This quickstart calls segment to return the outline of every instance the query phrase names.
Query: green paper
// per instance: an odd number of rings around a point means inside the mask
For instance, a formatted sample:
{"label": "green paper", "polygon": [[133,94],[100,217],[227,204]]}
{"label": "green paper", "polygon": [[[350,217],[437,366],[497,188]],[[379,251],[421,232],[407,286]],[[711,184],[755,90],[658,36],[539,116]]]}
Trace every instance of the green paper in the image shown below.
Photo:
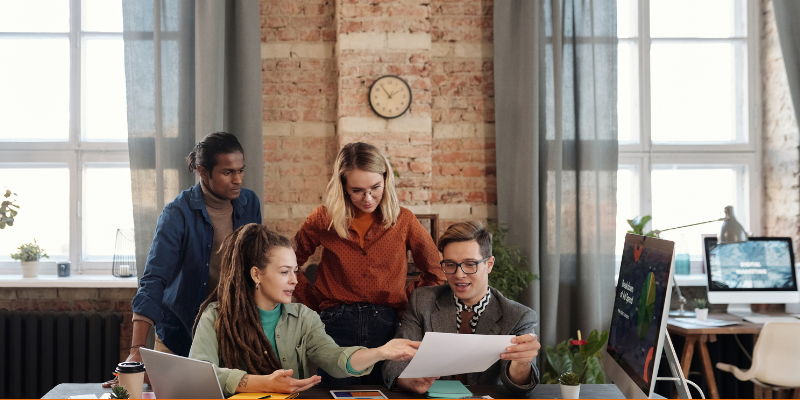
{"label": "green paper", "polygon": [[467,389],[460,381],[454,380],[436,380],[428,390],[427,395],[430,398],[456,398],[468,396],[472,396],[472,392]]}

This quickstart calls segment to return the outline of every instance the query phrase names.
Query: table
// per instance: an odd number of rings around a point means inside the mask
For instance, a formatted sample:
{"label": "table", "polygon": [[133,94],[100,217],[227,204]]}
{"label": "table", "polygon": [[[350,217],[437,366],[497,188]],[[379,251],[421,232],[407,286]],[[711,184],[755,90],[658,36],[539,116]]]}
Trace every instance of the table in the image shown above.
{"label": "table", "polygon": [[[94,394],[98,397],[111,390],[102,388],[100,383],[78,384],[65,383],[57,385],[45,395],[42,399],[67,398],[72,395],[87,394]],[[619,399],[625,397],[614,384],[583,384],[579,393],[581,398],[607,399]],[[502,386],[480,385],[471,385],[467,387],[477,396],[489,395],[495,398],[508,398],[509,394]],[[529,398],[538,399],[560,399],[561,397],[559,385],[538,384]],[[406,392],[390,391],[384,386],[376,385],[374,386],[360,386],[349,389],[380,390],[389,398],[425,398],[425,395],[414,395]],[[338,388],[331,388],[323,386],[318,386],[300,393],[299,398],[313,398],[332,399],[329,390]]]}
{"label": "table", "polygon": [[719,399],[719,395],[713,371],[714,366],[711,362],[708,351],[707,342],[716,342],[716,335],[727,334],[754,334],[754,344],[764,324],[755,324],[745,321],[741,318],[727,313],[719,314],[709,314],[708,318],[722,320],[739,322],[735,325],[720,327],[714,327],[677,321],[671,317],[668,321],[667,330],[671,335],[685,336],[685,343],[680,361],[684,376],[688,377],[689,370],[696,345],[699,350],[703,367],[703,373],[708,386],[710,398]]}

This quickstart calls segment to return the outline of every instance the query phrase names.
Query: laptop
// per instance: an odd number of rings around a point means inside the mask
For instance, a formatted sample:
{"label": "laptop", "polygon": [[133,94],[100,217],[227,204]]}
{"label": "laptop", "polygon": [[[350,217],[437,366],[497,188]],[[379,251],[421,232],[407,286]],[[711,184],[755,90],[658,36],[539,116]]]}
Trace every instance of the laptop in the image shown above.
{"label": "laptop", "polygon": [[191,359],[175,355],[155,351],[140,347],[140,352],[156,398],[161,399],[224,399],[223,393],[218,380],[213,364],[209,362]]}

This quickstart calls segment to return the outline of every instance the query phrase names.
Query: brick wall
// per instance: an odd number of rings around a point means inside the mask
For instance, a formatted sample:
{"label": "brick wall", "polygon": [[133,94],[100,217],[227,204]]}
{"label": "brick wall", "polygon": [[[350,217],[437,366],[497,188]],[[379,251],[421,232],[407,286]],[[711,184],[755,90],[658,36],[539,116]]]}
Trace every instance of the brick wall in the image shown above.
{"label": "brick wall", "polygon": [[[476,218],[496,217],[496,196],[492,62],[492,1],[465,1],[461,2],[396,0],[392,1],[357,0],[303,1],[261,0],[263,93],[264,99],[265,220],[269,227],[291,237],[313,208],[321,204],[336,153],[342,145],[355,141],[370,142],[383,150],[399,172],[398,195],[402,205],[417,213],[436,213],[441,216],[441,230],[454,221]],[[388,121],[376,116],[368,106],[367,91],[374,80],[383,75],[399,75],[412,87],[413,100],[410,110],[402,117]]]}
{"label": "brick wall", "polygon": [[131,301],[136,292],[137,288],[0,288],[0,309],[27,311],[51,311],[74,312],[80,311],[93,312],[119,312],[123,314],[123,319],[120,334],[120,360],[126,360],[131,345],[132,329],[132,316]]}
{"label": "brick wall", "polygon": [[314,207],[321,204],[325,188],[330,175],[330,168],[337,151],[335,132],[338,93],[336,63],[334,56],[336,35],[334,19],[335,9],[333,1],[308,0],[261,1],[263,122],[264,158],[264,195],[266,222],[269,227],[285,235],[293,235]]}
{"label": "brick wall", "polygon": [[470,0],[457,2],[436,0],[431,2],[431,10],[433,59],[431,72],[433,109],[433,189],[431,199],[432,211],[439,214],[442,221],[439,228],[443,230],[452,223],[471,218],[475,219],[496,218],[497,214],[496,170],[495,162],[492,5],[491,1]]}
{"label": "brick wall", "polygon": [[784,62],[775,23],[772,0],[761,0],[761,64],[763,115],[762,128],[763,204],[763,236],[787,236],[792,237],[796,247],[800,238],[800,194],[798,182],[800,171],[800,155],[797,150],[800,143],[800,135],[789,90]]}

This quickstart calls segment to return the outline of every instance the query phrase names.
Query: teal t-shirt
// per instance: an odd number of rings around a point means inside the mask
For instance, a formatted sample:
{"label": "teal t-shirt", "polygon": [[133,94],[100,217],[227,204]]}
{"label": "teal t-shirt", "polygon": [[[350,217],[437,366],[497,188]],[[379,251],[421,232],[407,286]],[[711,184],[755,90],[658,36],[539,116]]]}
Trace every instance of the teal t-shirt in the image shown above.
{"label": "teal t-shirt", "polygon": [[272,310],[266,311],[259,308],[259,313],[262,326],[266,336],[270,342],[276,356],[279,357],[277,345],[275,339],[275,330],[282,311],[282,304],[280,303]]}
{"label": "teal t-shirt", "polygon": [[[280,302],[275,309],[268,311],[263,310],[259,308],[259,315],[263,329],[275,353],[276,357],[279,357],[277,346],[275,339],[275,330],[282,311],[282,305]],[[346,364],[347,371],[352,374],[357,374],[361,372],[353,369],[350,363],[349,357]]]}

